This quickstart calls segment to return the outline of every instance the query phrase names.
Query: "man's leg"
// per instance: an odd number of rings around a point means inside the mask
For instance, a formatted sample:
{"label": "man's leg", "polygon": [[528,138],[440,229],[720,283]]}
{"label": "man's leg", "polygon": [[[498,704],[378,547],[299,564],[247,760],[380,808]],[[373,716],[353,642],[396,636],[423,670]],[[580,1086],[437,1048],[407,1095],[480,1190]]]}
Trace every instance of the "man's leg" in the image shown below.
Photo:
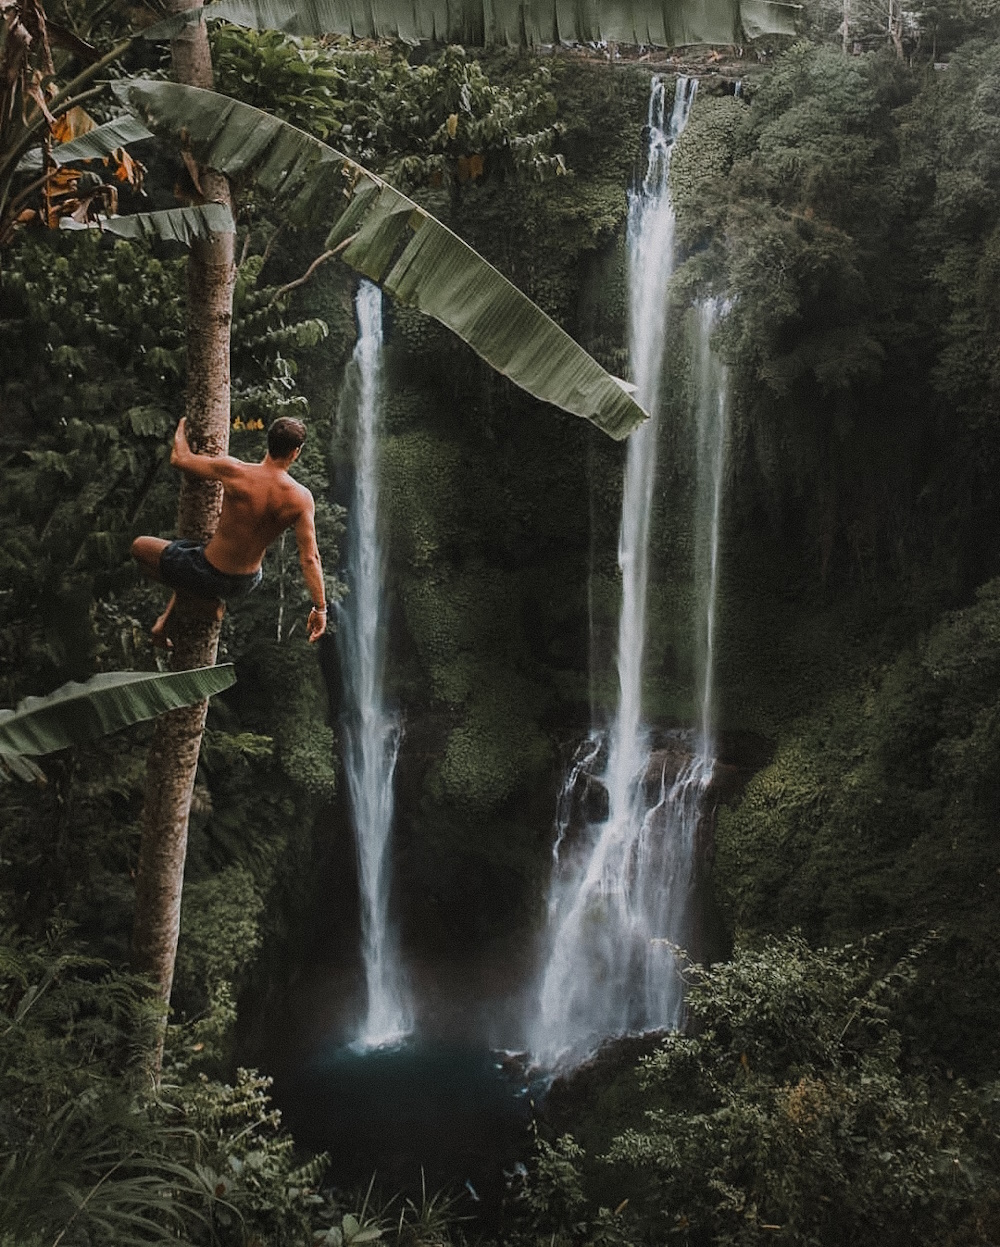
{"label": "man's leg", "polygon": [[177,601],[177,593],[173,591],[165,610],[156,620],[151,630],[152,645],[169,650],[173,648],[167,629],[169,619]]}
{"label": "man's leg", "polygon": [[146,536],[140,536],[133,541],[131,549],[132,555],[139,565],[140,569],[144,575],[153,580],[162,583],[162,577],[159,570],[160,558],[163,551],[170,542],[164,539]]}
{"label": "man's leg", "polygon": [[[169,543],[164,539],[147,536],[140,536],[133,541],[131,551],[143,574],[150,579],[162,584],[162,578],[159,567],[161,554]],[[173,592],[165,610],[157,619],[151,630],[152,641],[155,646],[166,649],[173,648],[167,632],[168,620],[177,600],[177,594]]]}
{"label": "man's leg", "polygon": [[[181,613],[189,617],[207,620],[221,620],[225,612],[224,603],[219,599],[202,598],[185,590],[173,592],[165,610],[158,618],[151,629],[153,645],[170,650],[173,646],[169,636],[169,624],[174,609],[179,608]],[[163,551],[171,542],[160,538],[143,536],[133,540],[132,553],[144,575],[162,584],[163,578],[160,571],[160,561]]]}
{"label": "man's leg", "polygon": [[174,647],[169,634],[169,623],[174,610],[178,607],[178,613],[191,618],[213,621],[221,621],[225,612],[225,605],[221,600],[200,598],[185,591],[173,592],[166,608],[150,630],[153,645],[170,650]]}

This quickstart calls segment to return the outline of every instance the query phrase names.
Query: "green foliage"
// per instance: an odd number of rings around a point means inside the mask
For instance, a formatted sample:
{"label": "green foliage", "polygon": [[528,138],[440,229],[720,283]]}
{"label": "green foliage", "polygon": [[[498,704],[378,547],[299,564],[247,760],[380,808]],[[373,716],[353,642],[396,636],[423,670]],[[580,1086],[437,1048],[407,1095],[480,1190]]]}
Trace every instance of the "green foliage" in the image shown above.
{"label": "green foliage", "polygon": [[547,68],[533,63],[511,82],[493,83],[477,60],[469,58],[461,47],[451,46],[420,65],[410,65],[399,49],[360,49],[346,40],[323,41],[221,25],[211,35],[218,90],[273,113],[332,144],[361,163],[380,172],[402,190],[456,185],[470,181],[469,157],[481,157],[482,166],[470,176],[500,177],[513,172],[539,177],[565,172],[563,157],[552,152],[561,132]]}
{"label": "green foliage", "polygon": [[998,988],[994,930],[997,918],[991,890],[1000,862],[995,833],[1000,722],[1000,581],[983,587],[974,606],[947,615],[918,643],[854,688],[833,697],[784,731],[774,762],[755,777],[739,805],[720,814],[716,888],[739,932],[780,931],[799,924],[817,939],[838,940],[881,928],[931,926],[941,931],[942,943],[929,954],[914,1017],[921,1016],[922,1041],[938,1059],[984,1073],[995,1067]]}
{"label": "green foliage", "polygon": [[865,261],[875,259],[875,249],[891,244],[895,200],[885,198],[881,172],[893,156],[890,109],[902,97],[888,67],[870,58],[844,58],[834,52],[799,43],[756,88],[751,109],[740,108],[736,102],[710,101],[711,113],[681,145],[709,142],[710,160],[681,198],[690,211],[715,189],[723,173],[732,199],[726,231],[728,285],[741,295],[729,325],[728,346],[743,371],[771,389],[770,401],[805,383],[818,401],[856,380],[877,379],[885,349],[879,324],[887,309]]}
{"label": "green foliage", "polygon": [[398,300],[445,324],[493,368],[542,401],[594,422],[611,436],[620,440],[647,417],[632,397],[557,324],[472,248],[426,210],[340,152],[270,114],[204,89],[155,79],[131,79],[115,88],[119,100],[166,138],[178,141],[183,135],[196,159],[231,178],[252,180],[262,194],[281,204],[290,222],[299,226],[333,222],[323,254],[339,254],[343,261]]}
{"label": "green foliage", "polygon": [[428,1193],[425,1172],[421,1169],[421,1197],[419,1203],[407,1197],[397,1231],[397,1247],[450,1247],[456,1229],[464,1221],[472,1219],[461,1214],[461,1198],[445,1189]]}
{"label": "green foliage", "polygon": [[[625,69],[610,75],[594,64],[555,60],[552,67],[552,87],[557,103],[557,119],[563,130],[561,146],[572,175],[539,185],[528,183],[493,194],[488,186],[473,188],[464,199],[460,218],[453,224],[551,315],[570,326],[581,316],[581,340],[600,353],[601,362],[621,375],[626,369],[623,359],[609,354],[625,342],[624,304],[617,310],[603,306],[607,291],[603,283],[598,296],[599,307],[581,308],[581,299],[594,259],[615,245],[627,213],[627,192],[640,151],[640,120],[648,105],[648,77]],[[518,64],[499,57],[491,74],[518,72]]]}
{"label": "green foliage", "polygon": [[131,524],[162,504],[159,471],[168,448],[167,434],[179,412],[177,383],[183,356],[179,267],[153,258],[145,247],[120,242],[109,253],[90,237],[22,245],[3,274],[6,311],[5,333],[11,348],[0,367],[5,409],[3,510],[6,518],[0,554],[4,582],[11,591],[0,600],[5,645],[0,650],[0,679],[9,705],[26,685],[34,690],[52,687],[62,675],[89,675],[100,648],[106,648],[111,666],[134,666],[128,633],[101,639],[98,620],[88,615],[96,591],[107,591],[127,555]]}
{"label": "green foliage", "polygon": [[756,476],[757,508],[786,539],[786,558],[796,549],[817,562],[820,578],[923,574],[930,563],[968,588],[989,573],[984,525],[993,535],[998,447],[994,436],[997,401],[991,240],[997,227],[997,207],[988,190],[996,163],[994,81],[997,71],[995,46],[973,43],[955,53],[947,74],[909,74],[894,55],[847,56],[803,41],[786,51],[771,70],[752,81],[746,102],[724,97],[699,98],[672,165],[679,233],[691,253],[674,283],[685,298],[708,285],[734,298],[718,341],[732,368],[736,428],[732,464],[742,480],[741,505],[750,504]]}
{"label": "green foliage", "polygon": [[[178,477],[164,465],[182,394],[183,264],[159,259],[144,244],[108,244],[86,237],[22,242],[3,273],[6,340],[13,346],[0,363],[6,418],[2,435],[4,531],[0,541],[6,591],[0,598],[0,686],[8,699],[107,667],[143,667],[153,661],[145,629],[161,607],[159,589],[137,583],[127,548],[136,531],[173,532]],[[263,939],[287,938],[286,915],[275,897],[309,887],[300,856],[311,842],[313,809],[333,791],[333,743],[314,657],[302,637],[306,599],[292,545],[269,557],[265,587],[224,625],[223,655],[236,660],[254,685],[237,713],[216,703],[195,790],[176,996],[178,1013],[195,1019],[214,1073],[230,1068],[235,994],[245,987]],[[127,739],[115,738],[67,753],[46,764],[47,787],[0,796],[5,897],[21,930],[39,934],[57,907],[77,924],[91,949],[119,962],[127,958],[147,733],[140,730]],[[263,454],[263,434],[245,426],[283,413],[306,414],[306,402],[295,386],[296,362],[327,337],[322,317],[294,320],[261,280],[263,260],[247,239],[234,297],[233,376],[234,452],[251,458]],[[316,526],[327,567],[335,568],[339,513],[327,501],[322,437],[313,432],[301,472],[320,497]],[[268,683],[254,679],[257,654],[265,659],[276,634],[287,648]]]}
{"label": "green foliage", "polygon": [[183,936],[175,969],[176,1005],[194,1000],[201,996],[209,998],[223,985],[237,980],[252,962],[261,942],[259,922],[264,905],[251,872],[244,864],[236,863],[211,876],[188,883],[183,894],[181,923]]}
{"label": "green foliage", "polygon": [[[924,66],[929,63],[946,64],[950,52],[972,37],[988,38],[996,36],[1000,11],[995,0],[928,0],[918,9],[902,13],[902,49],[911,65]],[[813,42],[833,44],[842,49],[845,10],[840,0],[809,0],[799,17],[798,29]],[[854,6],[848,11],[850,24],[849,48],[867,51],[891,48],[891,41],[886,22],[886,12],[881,5],[864,4]]]}
{"label": "green foliage", "polygon": [[[692,984],[693,1037],[672,1039],[647,1067],[643,1092],[612,1087],[599,1112],[633,1120],[604,1166],[589,1132],[540,1144],[510,1243],[809,1242],[981,1242],[996,1237],[983,1187],[996,1170],[995,1106],[946,1076],[996,1077],[996,960],[997,586],[913,645],[907,641],[927,605],[996,573],[996,48],[980,43],[952,56],[949,72],[923,76],[878,57],[845,58],[803,45],[747,81],[748,102],[702,92],[672,169],[686,262],[676,282],[678,304],[709,285],[738,296],[719,344],[731,362],[736,406],[725,520],[720,682],[726,723],[780,734],[775,760],[720,819],[716,882],[731,925],[749,941],[799,925],[818,944],[894,927],[883,944],[813,952],[798,937],[749,948]],[[497,385],[462,348],[405,309],[387,316],[385,484],[393,693],[407,713],[398,818],[408,942],[447,950],[528,926],[545,879],[553,760],[588,718],[588,609],[599,657],[614,651],[621,454]],[[241,681],[212,712],[196,785],[165,1105],[149,1108],[130,1080],[129,1038],[106,1022],[123,980],[105,967],[76,976],[95,988],[77,1014],[52,1015],[71,1070],[44,1075],[94,1118],[89,1126],[27,1080],[11,1092],[18,1132],[55,1105],[22,1188],[42,1209],[55,1173],[84,1195],[117,1160],[99,1123],[122,1120],[136,1166],[106,1179],[156,1177],[162,1162],[186,1167],[175,1198],[193,1243],[207,1242],[204,1215],[223,1242],[392,1239],[395,1219],[317,1195],[318,1168],[298,1173],[256,1075],[231,1076],[236,1001],[252,1023],[268,990],[299,967],[337,777],[324,688],[302,634],[305,599],[290,540],[269,552],[262,589],[226,618],[223,645]],[[25,244],[4,274],[3,447],[0,624],[0,703],[101,667],[147,664],[142,622],[153,616],[156,590],[134,589],[124,554],[133,532],[171,530],[176,482],[159,464],[181,393],[180,270],[143,247],[58,238],[51,249]],[[543,68],[500,55],[481,65],[452,48],[418,67],[389,49],[359,50],[219,28],[212,35],[225,88],[302,126],[398,178],[579,335],[609,368],[624,370],[623,224],[649,86],[644,71],[548,57]],[[37,933],[61,905],[93,949],[125,959],[142,777],[141,734],[55,760],[45,791],[11,790],[0,797],[6,893],[21,929]],[[329,264],[291,297],[271,301],[323,246],[281,238],[242,264],[237,281],[233,452],[251,459],[264,451],[255,418],[312,408],[311,438],[296,471],[317,495],[321,551],[332,569],[343,513],[327,502],[326,432],[353,334],[350,280]],[[652,590],[649,711],[664,722],[683,715],[689,605],[681,403],[667,413]],[[458,1235],[430,1198],[394,1232],[401,1247]],[[877,968],[933,926],[941,938],[894,979]],[[73,1046],[82,1022],[102,1018],[111,1039],[90,1065]],[[57,1134],[60,1121],[96,1141],[95,1159],[77,1164]],[[547,169],[558,147],[574,176],[534,181],[533,150]],[[612,665],[597,663],[598,702],[614,698]],[[483,176],[461,181],[459,161],[485,152]],[[671,391],[684,371],[681,345],[672,352]],[[89,1068],[99,1095],[71,1081]],[[11,1230],[19,1247],[40,1219]]]}
{"label": "green foliage", "polygon": [[[5,470],[0,500],[6,520],[0,543],[0,573],[9,592],[0,597],[0,701],[11,705],[22,691],[44,690],[69,677],[89,676],[95,666],[134,667],[138,656],[136,610],[148,593],[125,594],[132,580],[128,547],[140,524],[153,532],[171,528],[176,494],[176,474],[165,470],[171,429],[181,413],[179,380],[183,372],[182,262],[158,260],[145,245],[120,242],[110,248],[88,237],[24,242],[3,272],[6,350],[0,368],[0,386],[7,415],[0,448]],[[302,412],[305,400],[294,392],[294,354],[323,335],[319,322],[286,325],[271,291],[256,289],[261,257],[251,257],[241,268],[235,296],[233,364],[234,412],[245,420]]]}
{"label": "green foliage", "polygon": [[70,948],[61,929],[51,928],[43,944],[4,936],[0,943],[0,1236],[9,1235],[20,1247],[37,1236],[79,1247],[98,1241],[125,1245],[185,1241],[196,1247],[240,1247],[256,1238],[279,1247],[298,1247],[330,1205],[316,1193],[325,1165],[324,1157],[298,1164],[268,1097],[269,1080],[241,1069],[232,1083],[218,1082],[191,1070],[192,1058],[178,1060],[178,1045],[192,1047],[172,1030],[161,1095],[151,1096],[144,1061],[155,1023],[144,982]]}
{"label": "green foliage", "polygon": [[3,1116],[0,1120],[0,1231],[23,1241],[39,1234],[73,1244],[89,1242],[94,1232],[110,1234],[120,1243],[165,1242],[172,1232],[196,1232],[209,1226],[214,1193],[206,1189],[186,1152],[186,1133],[157,1120],[155,1113],[135,1112],[142,1080],[141,1055],[152,1024],[138,980],[112,973],[106,965],[63,948],[56,930],[44,946],[5,938],[0,957],[0,1032]]}
{"label": "green foliage", "polygon": [[1000,79],[1000,57],[995,43],[971,42],[953,55],[947,75],[936,75],[932,85],[903,114],[902,138],[916,177],[929,180],[933,192],[922,228],[936,286],[944,295],[942,348],[932,375],[935,387],[955,412],[947,423],[966,468],[989,484],[995,477],[1000,453],[994,433],[1000,401],[1000,361],[995,330],[1000,316],[996,280],[1000,223],[1000,207],[993,189],[1000,166],[1000,135],[995,88]]}
{"label": "green foliage", "polygon": [[408,625],[426,665],[434,698],[462,714],[462,720],[450,731],[437,777],[443,798],[484,812],[503,800],[546,766],[550,757],[550,748],[529,717],[541,708],[541,691],[522,676],[495,667],[505,652],[516,658],[519,637],[511,634],[504,607],[511,597],[511,582],[474,565],[448,581],[438,577],[415,578],[406,587],[405,605]]}
{"label": "green foliage", "polygon": [[583,1150],[570,1134],[560,1135],[551,1143],[535,1133],[533,1162],[520,1197],[533,1225],[539,1230],[561,1235],[572,1234],[579,1226],[579,1221],[586,1203],[581,1165],[584,1158]]}
{"label": "green foliage", "polygon": [[272,1080],[241,1068],[232,1083],[217,1083],[204,1076],[168,1089],[166,1096],[170,1109],[198,1139],[197,1173],[218,1202],[213,1209],[212,1228],[217,1242],[240,1245],[257,1240],[279,1247],[296,1247],[315,1232],[318,1216],[329,1204],[317,1191],[327,1164],[322,1154],[302,1164],[295,1159],[292,1139],[280,1131],[280,1113],[271,1107],[268,1092]]}
{"label": "green foliage", "polygon": [[795,935],[738,950],[731,962],[690,972],[688,1007],[695,1026],[695,1037],[670,1036],[643,1064],[643,1085],[661,1106],[648,1110],[646,1125],[624,1132],[612,1145],[607,1159],[643,1191],[633,1223],[642,1241],[662,1242],[667,1235],[689,1244],[935,1244],[981,1200],[991,1185],[997,1138],[995,1092],[976,1094],[958,1085],[948,1096],[906,1065],[895,1017],[914,976],[919,949],[885,972],[878,969],[878,943],[814,950]]}

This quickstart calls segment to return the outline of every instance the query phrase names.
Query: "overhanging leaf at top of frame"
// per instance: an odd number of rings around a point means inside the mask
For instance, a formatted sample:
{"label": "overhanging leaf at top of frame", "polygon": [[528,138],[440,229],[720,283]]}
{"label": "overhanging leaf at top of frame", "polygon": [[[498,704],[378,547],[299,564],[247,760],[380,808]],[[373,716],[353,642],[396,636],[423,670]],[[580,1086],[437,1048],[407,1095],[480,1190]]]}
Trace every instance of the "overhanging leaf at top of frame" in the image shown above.
{"label": "overhanging leaf at top of frame", "polygon": [[[696,44],[727,44],[767,34],[794,34],[794,16],[799,5],[769,0],[536,0],[529,4],[525,0],[217,0],[203,9],[205,16],[253,29],[272,29],[295,35],[341,34],[359,38],[376,37],[399,38],[405,41],[459,42],[469,46],[534,46],[567,43],[605,42],[666,47]],[[149,38],[169,38],[188,15],[158,23],[146,32]]]}
{"label": "overhanging leaf at top of frame", "polygon": [[439,320],[496,369],[535,397],[591,421],[612,437],[623,438],[646,418],[646,414],[620,384],[549,317],[471,247],[430,214],[345,155],[274,116],[214,92],[162,81],[130,80],[114,86],[119,99],[139,114],[153,131],[186,142],[198,161],[236,180],[252,178],[262,193],[283,204],[292,224],[332,223],[328,248],[342,246],[343,260],[401,301]]}

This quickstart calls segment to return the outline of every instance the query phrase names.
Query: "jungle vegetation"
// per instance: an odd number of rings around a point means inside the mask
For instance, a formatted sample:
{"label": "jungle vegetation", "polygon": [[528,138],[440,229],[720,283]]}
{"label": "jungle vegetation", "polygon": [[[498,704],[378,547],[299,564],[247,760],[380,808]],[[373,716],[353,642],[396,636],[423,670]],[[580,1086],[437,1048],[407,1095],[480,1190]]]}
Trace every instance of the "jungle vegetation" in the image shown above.
{"label": "jungle vegetation", "polygon": [[[719,818],[714,886],[733,956],[690,975],[691,1032],[616,1070],[559,1130],[540,1122],[525,1182],[513,1186],[498,1241],[519,1244],[983,1244],[1000,1238],[997,1027],[1000,752],[999,292],[1000,58],[996,11],[985,4],[934,5],[899,56],[856,16],[860,51],[844,53],[839,9],[809,8],[801,37],[762,43],[739,100],[706,82],[672,169],[685,262],[675,283],[678,322],[695,291],[724,291],[734,302],[719,343],[732,369],[736,429],[727,498],[720,682],[724,729],[766,743],[769,760]],[[269,553],[263,589],[222,623],[218,655],[237,666],[237,685],[212,701],[195,771],[177,961],[159,1085],[147,1059],[162,1020],[130,951],[149,728],[139,727],[47,758],[44,784],[0,784],[3,932],[0,948],[0,1244],[445,1242],[477,1236],[448,1203],[414,1202],[386,1215],[332,1188],[322,1158],[296,1154],[252,1065],[260,1021],[314,950],[313,924],[347,830],[337,818],[336,710],[300,628],[304,593],[289,546]],[[545,888],[553,768],[610,681],[589,678],[587,576],[598,656],[613,631],[620,449],[578,421],[541,410],[416,311],[392,312],[386,452],[394,629],[389,676],[410,717],[415,762],[400,771],[400,863],[412,884],[403,933],[417,951],[485,948],[529,931]],[[45,230],[37,220],[18,229],[3,252],[0,459],[0,706],[112,669],[157,669],[146,635],[160,596],[134,576],[127,550],[136,531],[174,533],[178,483],[165,463],[171,429],[184,410],[186,256],[158,241]],[[210,32],[217,86],[335,143],[458,231],[614,373],[624,371],[623,223],[649,80],[642,66],[300,38],[221,25]],[[344,517],[334,498],[336,394],[354,336],[349,275],[328,264],[290,289],[324,247],[323,230],[295,231],[251,188],[237,209],[228,436],[234,454],[262,454],[264,423],[282,411],[306,416],[311,431],[299,476],[316,494],[321,548],[332,570]],[[685,444],[678,419],[667,421],[651,643],[650,704],[662,723],[685,722],[693,695],[685,617]],[[150,195],[166,206],[191,173],[166,144],[137,147]]]}

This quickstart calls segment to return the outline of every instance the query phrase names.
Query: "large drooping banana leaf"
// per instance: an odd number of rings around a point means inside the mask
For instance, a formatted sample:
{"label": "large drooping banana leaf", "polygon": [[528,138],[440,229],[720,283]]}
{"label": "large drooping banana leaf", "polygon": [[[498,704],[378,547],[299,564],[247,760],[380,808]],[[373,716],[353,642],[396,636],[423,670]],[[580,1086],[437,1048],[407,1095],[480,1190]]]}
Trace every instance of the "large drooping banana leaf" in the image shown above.
{"label": "large drooping banana leaf", "polygon": [[30,758],[95,739],[174,709],[190,705],[230,687],[236,680],[233,664],[166,673],[114,672],[100,674],[83,683],[69,682],[47,696],[24,698],[14,710],[0,708],[0,778],[6,769],[23,778],[37,778],[40,773]]}
{"label": "large drooping banana leaf", "polygon": [[548,316],[460,238],[415,203],[346,156],[274,116],[213,92],[163,81],[127,80],[113,87],[120,100],[136,111],[153,131],[186,143],[200,163],[238,180],[251,178],[268,198],[281,201],[292,224],[333,222],[328,248],[346,245],[340,254],[347,263],[402,302],[435,318],[454,332],[493,367],[536,397],[591,421],[614,438],[623,438],[647,417],[622,384],[605,371]]}
{"label": "large drooping banana leaf", "polygon": [[97,222],[79,222],[67,217],[60,220],[60,228],[72,230],[95,229],[127,239],[156,238],[189,246],[194,239],[207,237],[212,233],[233,233],[235,228],[231,212],[227,206],[215,202],[197,206],[118,216],[101,217]]}
{"label": "large drooping banana leaf", "polygon": [[[616,0],[342,0],[216,0],[203,9],[205,16],[256,29],[273,29],[296,35],[342,34],[357,37],[396,37],[411,42],[426,40],[459,42],[469,46],[511,45],[517,46],[606,41],[630,45],[675,46],[704,43],[730,44],[765,34],[793,34],[796,5],[770,0]],[[169,38],[189,14],[149,27],[146,38]]]}

